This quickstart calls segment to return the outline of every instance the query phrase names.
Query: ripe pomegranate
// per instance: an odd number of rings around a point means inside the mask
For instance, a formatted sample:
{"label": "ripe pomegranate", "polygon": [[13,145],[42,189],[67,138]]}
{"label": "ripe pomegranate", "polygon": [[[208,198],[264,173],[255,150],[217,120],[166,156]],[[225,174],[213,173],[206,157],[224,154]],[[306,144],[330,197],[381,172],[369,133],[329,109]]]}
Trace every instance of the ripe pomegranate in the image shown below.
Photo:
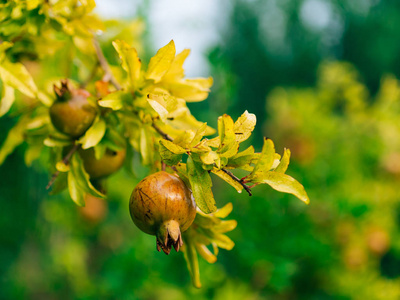
{"label": "ripe pomegranate", "polygon": [[164,171],[161,171],[148,176],[138,183],[132,193],[129,204],[130,214],[135,225],[145,233],[156,236],[157,250],[162,249],[165,254],[170,254],[172,245],[177,252],[183,244],[181,233],[188,229],[193,222],[196,215],[196,205],[191,191],[177,175],[168,173]]}
{"label": "ripe pomegranate", "polygon": [[57,98],[50,108],[50,116],[52,123],[57,130],[75,139],[83,135],[92,124],[96,116],[96,108],[89,104],[87,99],[90,95],[90,93],[83,89],[73,89],[69,87],[68,80],[63,80],[61,83],[61,89],[54,85],[54,90]]}

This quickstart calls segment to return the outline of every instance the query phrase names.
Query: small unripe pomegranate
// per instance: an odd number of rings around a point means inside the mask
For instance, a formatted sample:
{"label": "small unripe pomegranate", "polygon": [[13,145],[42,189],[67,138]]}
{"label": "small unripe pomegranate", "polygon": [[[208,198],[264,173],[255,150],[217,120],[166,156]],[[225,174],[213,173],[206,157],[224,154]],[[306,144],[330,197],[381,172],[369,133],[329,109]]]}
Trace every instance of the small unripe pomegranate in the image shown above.
{"label": "small unripe pomegranate", "polygon": [[78,138],[82,136],[92,124],[96,116],[96,108],[89,104],[87,99],[90,95],[90,93],[83,89],[73,89],[69,87],[67,79],[61,82],[61,89],[54,85],[54,90],[57,98],[50,108],[50,116],[52,123],[57,130],[73,138]]}
{"label": "small unripe pomegranate", "polygon": [[97,179],[106,177],[114,173],[119,170],[122,166],[124,162],[126,155],[126,150],[124,149],[118,151],[114,151],[107,148],[104,154],[101,158],[97,160],[95,156],[94,148],[90,148],[85,150],[79,148],[79,154],[82,158],[85,170],[89,174],[91,179]]}
{"label": "small unripe pomegranate", "polygon": [[145,233],[156,236],[157,250],[162,249],[165,254],[169,254],[173,245],[177,252],[183,244],[181,233],[187,230],[193,222],[196,215],[196,205],[191,191],[177,175],[171,174],[161,171],[148,176],[138,183],[132,193],[129,204],[130,214],[135,225]]}

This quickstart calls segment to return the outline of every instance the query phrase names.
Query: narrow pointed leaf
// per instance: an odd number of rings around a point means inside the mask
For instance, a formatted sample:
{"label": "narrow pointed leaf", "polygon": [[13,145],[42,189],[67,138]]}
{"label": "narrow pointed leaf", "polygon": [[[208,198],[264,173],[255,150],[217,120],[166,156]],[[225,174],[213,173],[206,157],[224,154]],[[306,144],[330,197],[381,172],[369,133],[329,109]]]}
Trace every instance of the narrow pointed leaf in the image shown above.
{"label": "narrow pointed leaf", "polygon": [[84,192],[81,190],[77,180],[72,172],[69,172],[68,175],[68,187],[71,198],[77,205],[82,207],[85,206],[84,196]]}
{"label": "narrow pointed leaf", "polygon": [[14,102],[15,98],[14,88],[4,84],[3,87],[3,91],[2,98],[0,104],[0,117],[4,115],[9,111],[11,107]]}
{"label": "narrow pointed leaf", "polygon": [[132,89],[135,89],[137,84],[136,83],[140,76],[141,62],[138,56],[136,49],[130,46],[124,41],[117,40],[112,42],[114,47],[118,53],[122,63],[122,68],[127,72]]}
{"label": "narrow pointed leaf", "polygon": [[161,79],[168,70],[170,68],[171,64],[174,59],[176,50],[175,45],[172,39],[167,45],[158,50],[155,56],[151,58],[146,75],[146,79],[152,79],[157,82],[161,80]]}
{"label": "narrow pointed leaf", "polygon": [[87,149],[96,146],[101,140],[105,134],[106,130],[106,125],[105,121],[101,118],[98,118],[89,129],[88,129],[83,137],[79,139],[79,141],[82,145],[82,149]]}
{"label": "narrow pointed leaf", "polygon": [[289,149],[285,149],[283,154],[282,159],[281,159],[279,164],[274,171],[280,173],[285,173],[288,167],[290,161],[290,157],[291,153]]}
{"label": "narrow pointed leaf", "polygon": [[259,177],[262,177],[264,173],[268,172],[271,169],[274,162],[275,156],[274,157],[275,151],[274,145],[272,141],[272,140],[265,138],[264,140],[264,144],[262,150],[261,155],[252,172],[248,177],[249,182],[250,181]]}
{"label": "narrow pointed leaf", "polygon": [[0,63],[0,77],[4,84],[14,88],[18,90],[22,93],[31,98],[35,98],[37,93],[37,88],[31,76],[23,64],[19,63],[12,63],[6,59]]}
{"label": "narrow pointed leaf", "polygon": [[286,174],[270,171],[265,173],[263,178],[256,179],[258,183],[264,183],[270,185],[274,189],[281,192],[288,193],[292,194],[307,204],[310,202],[309,198],[303,186],[296,180],[290,176]]}

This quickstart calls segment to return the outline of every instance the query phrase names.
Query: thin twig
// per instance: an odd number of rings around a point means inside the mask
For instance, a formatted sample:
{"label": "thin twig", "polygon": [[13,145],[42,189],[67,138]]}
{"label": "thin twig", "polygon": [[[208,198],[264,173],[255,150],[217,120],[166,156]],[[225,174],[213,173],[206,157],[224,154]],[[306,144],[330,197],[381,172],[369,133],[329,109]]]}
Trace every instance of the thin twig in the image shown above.
{"label": "thin twig", "polygon": [[221,168],[222,171],[228,175],[233,179],[243,186],[243,187],[249,195],[250,196],[252,196],[251,188],[244,183],[237,177],[231,172],[223,168],[222,170]]}
{"label": "thin twig", "polygon": [[97,56],[99,63],[105,74],[103,78],[104,81],[110,81],[117,90],[121,90],[122,89],[121,85],[117,82],[113,75],[111,71],[108,63],[96,38],[94,36],[93,40],[93,44],[95,48]]}
{"label": "thin twig", "polygon": [[[68,165],[71,158],[74,153],[79,149],[80,145],[81,144],[75,144],[63,159],[62,162],[66,165]],[[49,189],[53,184],[57,178],[60,172],[58,169],[52,176],[47,186],[46,185],[46,189]]]}
{"label": "thin twig", "polygon": [[[225,173],[227,174],[233,179],[243,186],[243,187],[249,195],[250,196],[252,196],[252,193],[250,187],[248,186],[237,177],[231,172],[223,168],[221,170]],[[174,139],[164,132],[153,122],[152,126],[163,138],[172,142],[173,140]]]}
{"label": "thin twig", "polygon": [[165,139],[172,142],[173,140],[174,139],[160,129],[153,121],[152,126],[164,139]]}

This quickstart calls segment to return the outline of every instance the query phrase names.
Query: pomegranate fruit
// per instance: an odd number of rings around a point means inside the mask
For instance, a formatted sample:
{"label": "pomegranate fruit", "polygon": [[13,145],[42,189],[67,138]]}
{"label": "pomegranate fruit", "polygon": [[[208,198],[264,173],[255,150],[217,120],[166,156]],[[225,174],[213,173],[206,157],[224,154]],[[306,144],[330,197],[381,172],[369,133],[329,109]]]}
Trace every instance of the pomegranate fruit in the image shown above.
{"label": "pomegranate fruit", "polygon": [[135,225],[145,233],[156,236],[157,251],[163,250],[165,254],[169,254],[173,245],[177,252],[183,244],[181,233],[188,229],[193,222],[196,215],[196,205],[191,191],[177,175],[171,174],[161,171],[148,176],[138,183],[132,193],[129,204],[130,214]]}
{"label": "pomegranate fruit", "polygon": [[90,95],[90,93],[83,89],[74,89],[70,88],[67,80],[63,80],[61,83],[61,89],[54,85],[54,90],[57,98],[50,108],[50,116],[52,123],[57,130],[73,138],[78,138],[82,136],[92,124],[96,116],[96,108],[89,104],[87,99]]}
{"label": "pomegranate fruit", "polygon": [[90,176],[91,179],[97,179],[109,176],[119,170],[122,166],[124,162],[126,155],[126,151],[125,149],[117,151],[106,149],[105,153],[100,159],[96,159],[94,150],[95,149],[91,148],[84,150],[80,148],[78,151],[83,161],[84,167],[86,171]]}

